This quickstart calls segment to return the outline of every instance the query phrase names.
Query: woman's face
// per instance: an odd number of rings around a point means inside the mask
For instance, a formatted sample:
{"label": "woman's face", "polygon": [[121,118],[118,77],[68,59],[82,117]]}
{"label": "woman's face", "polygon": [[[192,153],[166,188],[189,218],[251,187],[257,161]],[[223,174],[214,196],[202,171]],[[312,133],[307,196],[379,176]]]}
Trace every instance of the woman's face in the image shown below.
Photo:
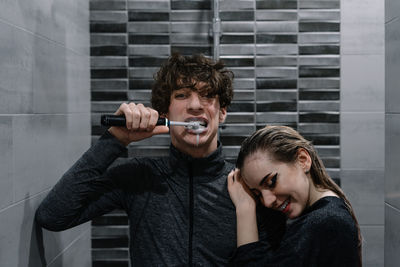
{"label": "woman's face", "polygon": [[312,194],[314,187],[310,179],[306,173],[310,168],[311,164],[311,160],[308,153],[304,150],[299,150],[298,159],[293,163],[284,163],[273,160],[269,155],[269,153],[264,151],[257,151],[246,158],[241,169],[240,175],[256,198],[260,200],[262,204],[266,207],[283,212],[289,218],[295,218],[301,215],[305,208],[309,206],[313,200]]}

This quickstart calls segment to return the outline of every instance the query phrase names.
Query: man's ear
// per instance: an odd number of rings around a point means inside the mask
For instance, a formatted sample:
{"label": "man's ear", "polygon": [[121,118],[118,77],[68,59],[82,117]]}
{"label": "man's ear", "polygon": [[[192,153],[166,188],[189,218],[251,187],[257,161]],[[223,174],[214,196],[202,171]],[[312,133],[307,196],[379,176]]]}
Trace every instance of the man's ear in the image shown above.
{"label": "man's ear", "polygon": [[224,108],[220,108],[219,115],[219,123],[223,123],[225,120],[227,115],[227,111],[225,106]]}
{"label": "man's ear", "polygon": [[311,166],[312,162],[311,161],[311,157],[306,149],[302,148],[299,148],[297,154],[297,161],[300,165],[300,166],[306,173],[310,171]]}

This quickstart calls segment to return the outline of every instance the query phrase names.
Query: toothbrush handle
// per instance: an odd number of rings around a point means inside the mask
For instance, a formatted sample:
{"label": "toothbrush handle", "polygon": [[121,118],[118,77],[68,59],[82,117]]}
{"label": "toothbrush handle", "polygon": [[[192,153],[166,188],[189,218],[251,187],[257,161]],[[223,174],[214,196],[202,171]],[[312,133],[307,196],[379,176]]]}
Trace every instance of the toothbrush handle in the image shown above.
{"label": "toothbrush handle", "polygon": [[[124,115],[101,115],[101,125],[106,126],[126,126],[126,120]],[[164,118],[159,118],[156,124],[157,125],[169,126],[169,122],[168,119]]]}

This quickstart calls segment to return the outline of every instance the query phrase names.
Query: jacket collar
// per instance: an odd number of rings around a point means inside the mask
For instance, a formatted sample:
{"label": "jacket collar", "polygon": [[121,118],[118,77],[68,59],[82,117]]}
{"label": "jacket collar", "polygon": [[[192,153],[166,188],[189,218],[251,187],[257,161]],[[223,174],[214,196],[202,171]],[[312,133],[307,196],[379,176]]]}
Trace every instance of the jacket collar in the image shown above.
{"label": "jacket collar", "polygon": [[217,149],[209,155],[205,157],[201,158],[195,158],[178,150],[178,149],[171,144],[169,152],[169,157],[171,176],[175,179],[185,183],[189,183],[190,168],[193,175],[193,183],[205,183],[210,182],[218,178],[225,165],[225,161],[222,154],[222,144],[218,141]]}

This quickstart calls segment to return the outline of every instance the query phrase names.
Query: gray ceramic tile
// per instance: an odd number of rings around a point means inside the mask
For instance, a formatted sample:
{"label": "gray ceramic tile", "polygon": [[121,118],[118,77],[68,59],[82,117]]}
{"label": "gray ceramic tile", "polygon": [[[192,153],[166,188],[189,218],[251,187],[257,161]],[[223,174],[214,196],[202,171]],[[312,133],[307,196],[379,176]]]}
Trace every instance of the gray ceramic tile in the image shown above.
{"label": "gray ceramic tile", "polygon": [[67,101],[68,87],[66,74],[68,69],[67,64],[67,53],[66,49],[51,42],[40,38],[35,38],[35,43],[33,47],[34,51],[33,72],[33,95],[34,113],[65,113],[67,110]]}
{"label": "gray ceramic tile", "polygon": [[[66,46],[72,48],[77,51],[87,51],[88,36],[89,12],[89,1],[83,1],[75,0],[67,2],[54,2],[50,7],[46,1],[30,1],[21,6],[19,2],[11,2],[3,3],[0,13],[0,17],[4,20],[10,23],[35,34],[42,36]],[[85,46],[80,45],[75,46],[84,42]]]}
{"label": "gray ceramic tile", "polygon": [[128,15],[127,11],[96,11],[92,10],[94,11],[90,11],[90,21],[103,22],[127,22],[128,20]]}
{"label": "gray ceramic tile", "polygon": [[391,206],[387,204],[385,206],[385,243],[384,256],[385,266],[389,267],[393,267],[397,266],[400,261],[400,253],[399,255],[400,247],[400,210]]}
{"label": "gray ceramic tile", "polygon": [[213,16],[213,12],[209,10],[172,10],[170,14],[170,20],[173,21],[212,21]]}
{"label": "gray ceramic tile", "polygon": [[129,54],[133,55],[144,56],[168,56],[170,53],[170,45],[129,45]]}
{"label": "gray ceramic tile", "polygon": [[340,87],[340,79],[338,78],[300,78],[298,82],[299,84],[299,88],[304,89],[322,89],[320,88],[329,89],[339,89]]}
{"label": "gray ceramic tile", "polygon": [[127,0],[128,9],[137,9],[152,10],[169,9],[170,7],[170,1],[168,0],[144,0],[146,1],[140,0],[129,0],[128,2]]}
{"label": "gray ceramic tile", "polygon": [[256,77],[271,78],[277,78],[275,77],[283,78],[287,78],[296,79],[298,74],[297,73],[297,68],[295,67],[259,67],[257,68],[256,69]]}
{"label": "gray ceramic tile", "polygon": [[299,65],[302,66],[339,66],[340,64],[340,56],[338,55],[332,55],[308,56],[304,56],[304,55],[299,57]]}
{"label": "gray ceramic tile", "polygon": [[91,46],[96,47],[94,46],[117,45],[125,45],[128,43],[127,36],[125,33],[118,34],[116,33],[91,33],[90,36],[90,42]]}
{"label": "gray ceramic tile", "polygon": [[265,44],[261,45],[256,45],[256,51],[257,55],[294,55],[298,54],[298,48],[297,44]]}
{"label": "gray ceramic tile", "polygon": [[85,114],[77,114],[68,116],[62,115],[30,115],[13,117],[13,169],[12,173],[15,186],[14,191],[15,200],[17,201],[40,192],[54,185],[66,170],[78,159],[79,155],[84,152],[85,147],[88,148],[90,139],[89,113]]}
{"label": "gray ceramic tile", "polygon": [[329,20],[336,20],[336,21],[340,20],[340,11],[336,9],[326,10],[313,10],[301,9],[298,14],[300,21],[305,20],[310,21],[314,20],[319,22]]}
{"label": "gray ceramic tile", "polygon": [[102,56],[94,57],[92,56],[90,59],[90,64],[92,69],[95,68],[114,67],[128,67],[128,61],[127,57],[107,56],[106,57]]}
{"label": "gray ceramic tile", "polygon": [[128,32],[131,33],[169,33],[170,29],[170,23],[168,22],[129,22],[128,25]]}
{"label": "gray ceramic tile", "polygon": [[359,224],[380,225],[384,224],[384,170],[344,170],[342,169],[340,177],[341,177],[341,187],[349,199],[355,211]]}
{"label": "gray ceramic tile", "polygon": [[400,20],[396,19],[391,22],[386,24],[385,31],[385,51],[386,55],[385,62],[385,81],[386,91],[385,89],[386,97],[386,111],[400,113],[400,106],[398,102],[400,98],[400,58],[400,53],[398,48],[400,47]]}
{"label": "gray ceramic tile", "polygon": [[360,169],[369,170],[384,169],[384,116],[383,112],[342,112],[340,117],[341,123],[341,165],[343,169]]}
{"label": "gray ceramic tile", "polygon": [[12,140],[12,116],[0,116],[0,170],[1,170],[0,177],[0,209],[1,209],[9,205],[13,202],[13,196],[12,192],[13,187],[12,172],[12,160],[13,156],[12,145],[13,145]]}
{"label": "gray ceramic tile", "polygon": [[362,246],[363,244],[363,266],[384,266],[384,226],[361,226],[361,232],[363,236],[364,240]]}
{"label": "gray ceramic tile", "polygon": [[251,0],[221,0],[219,4],[220,10],[223,11],[230,11],[241,10],[254,9],[255,5],[254,4],[255,1]]}
{"label": "gray ceramic tile", "polygon": [[232,32],[254,32],[254,22],[240,21],[236,21],[234,22],[222,22],[221,25],[221,30],[223,33]]}
{"label": "gray ceramic tile", "polygon": [[0,66],[0,114],[24,113],[28,113],[32,112],[32,71],[33,59],[35,55],[33,45],[34,47],[34,39],[32,35],[13,26],[0,22],[0,43],[1,55]]}
{"label": "gray ceramic tile", "polygon": [[210,29],[211,25],[211,22],[172,22],[171,28],[171,32],[174,33],[189,33],[193,34],[202,33],[208,33]]}
{"label": "gray ceramic tile", "polygon": [[386,118],[385,123],[386,127],[385,132],[385,184],[386,202],[400,210],[400,181],[399,177],[400,167],[399,163],[400,161],[400,146],[399,142],[400,130],[400,114],[386,114]]}
{"label": "gray ceramic tile", "polygon": [[384,53],[384,1],[369,0],[365,1],[359,0],[354,1],[342,1],[341,12],[341,25],[342,35],[341,40],[342,44],[341,48],[342,54],[371,54],[380,55]]}
{"label": "gray ceramic tile", "polygon": [[339,112],[340,110],[340,105],[339,101],[315,101],[312,100],[308,101],[299,101],[298,104],[298,110],[301,112],[320,111],[334,111]]}
{"label": "gray ceramic tile", "polygon": [[90,267],[92,266],[91,249],[91,242],[90,229],[81,235],[77,240],[74,240],[70,247],[60,255],[59,255],[50,263],[47,265],[52,267],[63,266],[75,266]]}
{"label": "gray ceramic tile", "polygon": [[171,44],[186,44],[190,43],[199,44],[208,44],[209,42],[209,37],[210,39],[208,32],[206,33],[191,34],[189,33],[175,33],[170,35]]}
{"label": "gray ceramic tile", "polygon": [[331,44],[335,44],[340,42],[340,33],[330,32],[326,32],[320,33],[322,32],[318,32],[316,33],[299,33],[298,36],[298,43],[301,44]]}
{"label": "gray ceramic tile", "polygon": [[338,134],[340,131],[340,127],[339,123],[299,123],[298,127],[298,131],[303,134]]}
{"label": "gray ceramic tile", "polygon": [[385,23],[386,23],[390,22],[399,17],[400,12],[400,2],[396,0],[386,0],[385,3]]}
{"label": "gray ceramic tile", "polygon": [[298,15],[297,11],[293,10],[256,10],[256,20],[259,21],[265,20],[272,21],[297,21],[297,17]]}
{"label": "gray ceramic tile", "polygon": [[66,80],[67,86],[67,99],[63,101],[67,101],[67,113],[89,113],[90,111],[89,103],[90,103],[90,57],[81,56],[69,51],[68,50],[66,54],[67,58],[67,71],[64,75]]}
{"label": "gray ceramic tile", "polygon": [[225,44],[224,45],[220,45],[220,54],[221,56],[228,55],[253,55],[255,51],[255,49],[254,45],[239,45],[231,44],[233,45]]}
{"label": "gray ceramic tile", "polygon": [[343,111],[370,112],[383,112],[385,109],[385,75],[384,70],[385,68],[384,55],[343,55],[341,58],[341,110]]}
{"label": "gray ceramic tile", "polygon": [[283,22],[270,21],[266,22],[262,22],[258,21],[257,23],[256,21],[256,29],[258,33],[263,32],[277,32],[282,33],[280,32],[290,33],[294,32],[297,33],[298,29],[298,23],[296,22],[287,21]]}
{"label": "gray ceramic tile", "polygon": [[[34,214],[38,206],[47,193],[47,191],[42,194],[37,195],[32,198],[27,198],[23,201],[0,212],[0,225],[1,229],[8,229],[0,234],[0,262],[1,266],[41,266],[38,250],[38,244],[33,223]],[[49,232],[44,229],[43,237],[47,263],[49,263],[58,255],[71,244],[71,242],[81,235],[82,232],[87,232],[90,226],[88,223],[69,230],[61,232]],[[89,244],[87,241],[86,244],[82,244],[76,247],[77,250],[81,249],[86,251]]]}

